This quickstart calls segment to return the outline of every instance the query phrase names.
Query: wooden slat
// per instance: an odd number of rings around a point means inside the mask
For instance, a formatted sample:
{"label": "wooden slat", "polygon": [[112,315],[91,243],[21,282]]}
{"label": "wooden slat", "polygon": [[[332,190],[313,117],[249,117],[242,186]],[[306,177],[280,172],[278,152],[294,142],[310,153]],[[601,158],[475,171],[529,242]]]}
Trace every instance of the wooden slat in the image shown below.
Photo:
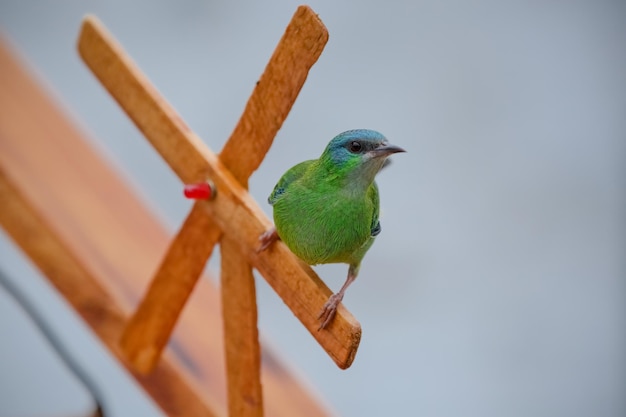
{"label": "wooden slat", "polygon": [[191,183],[203,178],[210,178],[218,188],[217,196],[213,201],[200,203],[213,218],[223,232],[240,245],[240,250],[251,264],[257,269],[341,369],[349,367],[355,356],[361,336],[360,324],[341,304],[333,321],[326,330],[318,331],[317,314],[332,293],[310,267],[301,262],[279,241],[263,253],[257,254],[258,236],[270,227],[271,223],[258,206],[212,151],[187,127],[171,106],[167,103],[95,18],[87,18],[83,25],[79,41],[79,50],[83,59],[102,83],[184,183]]}
{"label": "wooden slat", "polygon": [[243,114],[220,154],[220,159],[229,169],[232,175],[246,188],[249,176],[259,167],[271,145],[276,134],[285,120],[307,78],[310,68],[315,64],[328,40],[328,32],[318,16],[307,6],[300,6],[295,13],[247,103]]}
{"label": "wooden slat", "polygon": [[260,381],[260,368],[261,356],[258,336],[256,294],[254,278],[250,266],[242,258],[237,245],[232,240],[225,236],[221,243],[221,285],[224,327],[229,406],[229,416],[246,417],[263,416],[263,406],[262,391]]}
{"label": "wooden slat", "polygon": [[153,369],[168,341],[175,325],[212,252],[214,246],[222,232],[206,215],[201,207],[196,204],[173,240],[139,307],[131,317],[121,337],[120,345],[128,360],[139,372],[146,373]]}
{"label": "wooden slat", "polygon": [[[248,178],[259,166],[295,100],[306,79],[309,70],[319,57],[328,39],[327,30],[314,12],[307,6],[299,6],[254,90],[238,123],[220,156],[221,161],[227,166],[242,185],[247,188]],[[131,362],[142,372],[149,372],[156,363],[182,309],[187,300],[204,265],[221,233],[212,219],[200,219],[191,213],[174,239],[167,254],[123,335],[122,346]],[[182,259],[180,247],[189,248],[199,246]],[[229,254],[234,263],[236,254]],[[172,275],[171,270],[176,270],[176,276]],[[185,267],[175,265],[181,262]]]}
{"label": "wooden slat", "polygon": [[[130,372],[132,371],[115,342],[120,337],[122,328],[146,287],[171,237],[155,215],[148,210],[127,183],[106,164],[85,138],[22,68],[0,41],[0,169],[6,174],[12,189],[19,190],[19,199],[6,191],[6,185],[0,193],[0,212],[7,230],[12,237],[51,280],[102,341]],[[200,279],[184,311],[162,360],[150,376],[131,373],[168,416],[227,416],[226,389],[220,294],[209,279]],[[263,352],[263,371],[264,405],[267,415],[282,417],[296,416],[317,417],[330,415],[323,405],[309,393],[273,353],[266,348]],[[17,201],[26,203],[16,208],[7,203]],[[45,244],[46,240],[58,244]],[[81,261],[76,266],[72,260]]]}

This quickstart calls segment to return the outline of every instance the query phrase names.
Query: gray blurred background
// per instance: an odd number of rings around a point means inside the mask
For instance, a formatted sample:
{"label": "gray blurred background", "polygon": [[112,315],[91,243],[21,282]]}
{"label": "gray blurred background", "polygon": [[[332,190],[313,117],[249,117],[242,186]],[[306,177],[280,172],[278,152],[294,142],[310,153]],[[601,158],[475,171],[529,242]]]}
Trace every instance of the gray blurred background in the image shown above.
{"label": "gray blurred background", "polygon": [[[394,156],[393,166],[380,175],[383,232],[364,260],[358,281],[348,291],[345,303],[364,326],[362,343],[354,365],[347,371],[338,370],[262,279],[258,279],[261,333],[333,409],[343,416],[626,416],[626,2],[620,1],[354,1],[310,3],[330,30],[330,40],[261,168],[251,177],[251,192],[269,215],[271,211],[265,200],[279,176],[293,164],[319,155],[330,138],[344,130],[363,127],[379,130],[409,153]],[[42,1],[0,0],[0,29],[112,161],[174,232],[191,206],[180,195],[181,185],[77,57],[75,43],[82,15],[95,12],[192,128],[216,151],[222,148],[298,2],[154,1]],[[0,416],[83,415],[92,405],[89,395],[61,364],[6,292],[0,291]],[[114,416],[153,416],[161,413],[117,366],[3,233],[0,239],[0,264],[33,298],[78,361],[96,379]],[[315,268],[334,291],[344,282],[346,265]]]}

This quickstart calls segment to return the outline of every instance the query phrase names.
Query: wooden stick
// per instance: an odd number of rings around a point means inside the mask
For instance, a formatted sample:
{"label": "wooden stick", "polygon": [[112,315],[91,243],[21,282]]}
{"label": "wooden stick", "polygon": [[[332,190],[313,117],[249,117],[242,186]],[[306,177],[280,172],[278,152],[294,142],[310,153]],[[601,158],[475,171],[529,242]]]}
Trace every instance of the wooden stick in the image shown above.
{"label": "wooden stick", "polygon": [[[213,216],[221,229],[234,241],[239,245],[240,250],[251,264],[257,269],[295,315],[332,358],[340,368],[345,369],[351,365],[360,342],[361,330],[359,323],[341,304],[338,309],[336,317],[326,330],[319,331],[318,313],[332,293],[311,268],[296,257],[282,242],[278,241],[265,251],[257,253],[258,236],[271,225],[269,221],[250,197],[236,188],[236,184],[230,183],[232,194],[222,192],[215,202],[201,202],[207,212]],[[220,190],[233,179],[227,176],[221,177],[218,172],[212,172],[211,176]]]}
{"label": "wooden stick", "polygon": [[248,417],[263,416],[263,404],[260,377],[261,353],[258,339],[256,293],[254,278],[250,267],[239,253],[238,245],[227,237],[223,237],[221,244],[221,283],[228,389],[229,416]]}
{"label": "wooden stick", "polygon": [[310,68],[315,64],[328,40],[328,32],[318,16],[307,6],[299,6],[295,13],[256,86],[237,125],[220,154],[220,158],[239,182],[247,188],[248,178],[260,165],[271,145],[276,134],[286,118],[306,80]]}
{"label": "wooden stick", "polygon": [[[248,102],[242,116],[220,155],[222,161],[238,179],[242,185],[247,186],[248,177],[257,169],[286,117],[306,79],[309,70],[319,57],[328,39],[328,34],[323,24],[308,6],[300,6],[294,15]],[[198,217],[191,213],[172,243],[146,294],[124,332],[121,344],[129,359],[140,372],[149,372],[155,365],[191,292],[200,273],[221,233],[212,219]]]}
{"label": "wooden stick", "polygon": [[196,203],[181,228],[169,247],[168,251],[138,308],[129,321],[121,338],[120,345],[128,360],[139,372],[146,373],[153,369],[169,339],[174,326],[180,315],[184,306],[197,282],[212,251],[222,232]]}
{"label": "wooden stick", "polygon": [[181,119],[136,67],[95,18],[87,18],[83,25],[79,42],[79,50],[85,62],[185,184],[201,178],[211,178],[217,187],[217,196],[213,201],[201,203],[214,219],[222,230],[244,247],[239,248],[251,264],[258,269],[287,305],[337,364],[342,368],[347,368],[353,361],[361,336],[360,325],[346,309],[340,306],[336,318],[326,330],[318,332],[317,313],[332,293],[310,268],[301,262],[279,242],[267,251],[257,255],[258,236],[270,227],[271,223],[241,185],[199,138],[188,129]]}

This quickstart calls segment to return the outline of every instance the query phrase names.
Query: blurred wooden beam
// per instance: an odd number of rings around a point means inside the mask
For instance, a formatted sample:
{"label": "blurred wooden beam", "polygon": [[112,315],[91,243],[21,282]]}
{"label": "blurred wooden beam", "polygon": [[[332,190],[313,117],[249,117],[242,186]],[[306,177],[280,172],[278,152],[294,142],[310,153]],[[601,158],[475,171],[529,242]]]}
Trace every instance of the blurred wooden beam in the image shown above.
{"label": "blurred wooden beam", "polygon": [[[8,233],[82,317],[96,332],[102,341],[123,364],[123,356],[117,343],[126,321],[126,316],[114,300],[54,231],[52,225],[34,209],[32,204],[23,196],[16,183],[0,165],[0,193],[1,199],[0,222]],[[174,360],[165,357],[149,377],[135,375],[163,410],[170,416],[217,416],[214,410],[219,410],[219,404],[206,401],[189,387]]]}

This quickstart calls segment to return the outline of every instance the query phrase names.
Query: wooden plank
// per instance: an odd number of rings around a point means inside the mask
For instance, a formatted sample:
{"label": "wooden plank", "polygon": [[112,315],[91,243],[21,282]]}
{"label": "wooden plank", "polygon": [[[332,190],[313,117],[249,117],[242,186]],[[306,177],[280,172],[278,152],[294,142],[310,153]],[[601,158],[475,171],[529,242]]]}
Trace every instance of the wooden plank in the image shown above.
{"label": "wooden plank", "polygon": [[[319,57],[328,39],[327,30],[314,12],[307,6],[300,6],[295,13],[246,105],[244,112],[220,156],[221,160],[231,171],[243,186],[247,187],[248,178],[259,166],[306,80],[309,70]],[[123,335],[122,346],[130,361],[142,372],[148,372],[155,365],[180,313],[190,294],[200,273],[221,233],[212,219],[199,219],[194,213],[190,214],[170,247],[145,296],[138,307]],[[188,256],[181,257],[181,247],[188,248]],[[236,254],[230,254],[234,263]]]}
{"label": "wooden plank", "polygon": [[240,250],[252,265],[257,268],[286,304],[342,370],[349,367],[353,360],[360,342],[361,332],[360,323],[341,305],[335,319],[326,329],[318,332],[317,314],[332,293],[310,267],[301,262],[279,241],[268,250],[257,255],[258,236],[270,227],[271,223],[258,206],[217,157],[186,125],[95,18],[87,18],[83,25],[79,41],[79,50],[84,60],[105,87],[109,91],[184,183],[192,183],[201,178],[210,178],[218,188],[217,196],[213,201],[201,203],[214,219],[222,231],[241,245]]}
{"label": "wooden plank", "polygon": [[229,416],[246,417],[263,416],[263,404],[260,374],[261,357],[258,336],[256,294],[254,278],[251,268],[246,261],[242,262],[243,257],[239,252],[237,244],[225,236],[221,243],[221,286],[224,327],[228,392]]}
{"label": "wooden plank", "polygon": [[[67,300],[80,314],[85,321],[90,325],[113,354],[123,363],[123,355],[117,345],[119,337],[126,321],[126,316],[92,275],[68,249],[64,242],[53,232],[50,226],[34,210],[0,166],[0,223],[14,240],[50,280],[57,289],[64,294]],[[192,390],[179,372],[175,361],[164,359],[149,377],[135,375],[165,413],[170,416],[216,416],[213,410],[220,408],[216,405],[208,403]]]}
{"label": "wooden plank", "polygon": [[[124,180],[110,168],[90,145],[84,134],[77,129],[24,70],[0,40],[0,167],[40,221],[29,227],[17,227],[28,213],[24,208],[12,209],[15,219],[4,217],[3,224],[14,225],[9,233],[27,254],[48,235],[66,248],[58,250],[41,250],[41,259],[33,258],[46,274],[59,276],[57,287],[96,334],[167,414],[173,416],[226,416],[227,410],[220,294],[210,279],[200,279],[183,311],[163,358],[152,374],[144,376],[132,371],[115,342],[120,337],[122,328],[147,285],[171,238],[163,224],[146,207]],[[311,417],[329,416],[329,412],[317,398],[311,395],[276,356],[266,348],[263,352],[263,371],[264,405],[267,415],[282,417],[296,416]],[[67,257],[59,254],[62,250],[78,261],[88,276],[66,276]],[[3,190],[0,194],[0,210],[5,217],[10,199]],[[82,282],[90,276],[94,280]]]}

